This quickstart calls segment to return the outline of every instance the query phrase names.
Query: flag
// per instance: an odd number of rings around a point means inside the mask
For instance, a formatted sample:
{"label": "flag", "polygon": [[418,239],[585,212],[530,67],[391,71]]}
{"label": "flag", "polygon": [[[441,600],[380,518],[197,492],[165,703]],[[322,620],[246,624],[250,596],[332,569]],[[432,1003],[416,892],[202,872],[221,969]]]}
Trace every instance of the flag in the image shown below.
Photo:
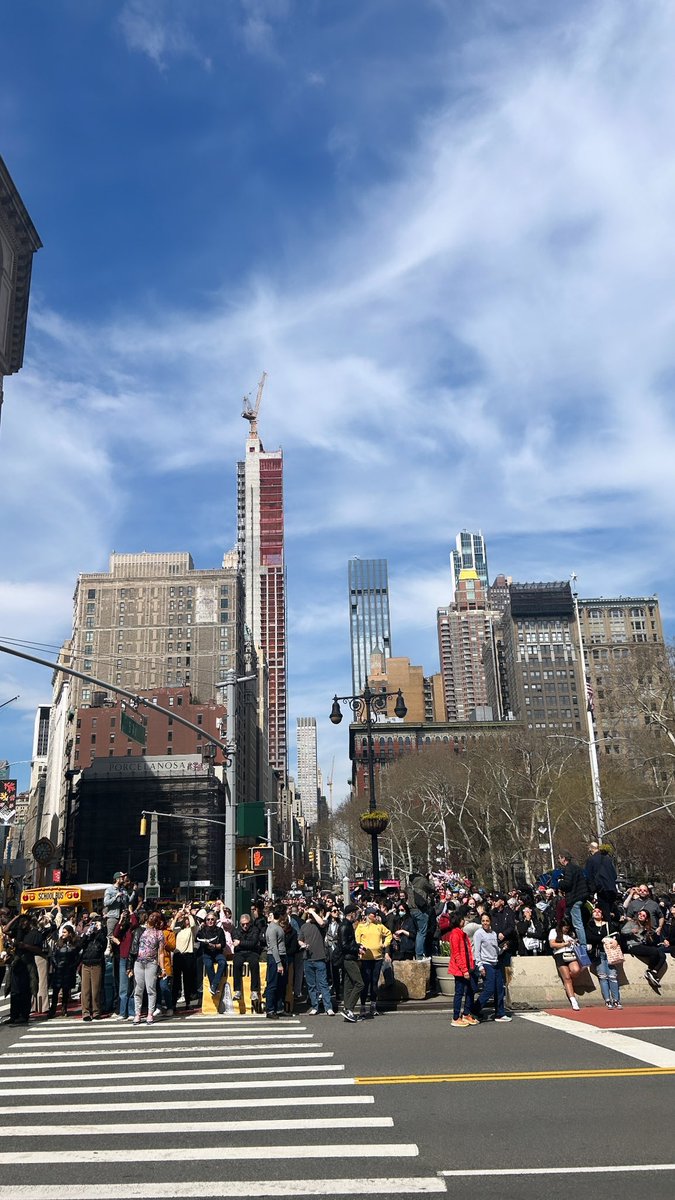
{"label": "flag", "polygon": [[594,695],[592,687],[590,681],[586,680],[586,691],[587,707],[587,711],[594,713]]}

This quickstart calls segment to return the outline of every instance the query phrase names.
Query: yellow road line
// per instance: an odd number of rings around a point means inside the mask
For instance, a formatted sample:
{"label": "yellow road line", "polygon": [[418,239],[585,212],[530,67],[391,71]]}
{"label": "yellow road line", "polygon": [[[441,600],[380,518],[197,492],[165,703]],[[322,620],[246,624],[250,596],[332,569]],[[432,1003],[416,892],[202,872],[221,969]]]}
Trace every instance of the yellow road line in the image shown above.
{"label": "yellow road line", "polygon": [[394,1084],[466,1083],[496,1081],[522,1081],[541,1080],[663,1076],[675,1074],[675,1068],[644,1067],[644,1068],[591,1069],[494,1073],[409,1075],[393,1076],[355,1077],[354,1084],[367,1086]]}

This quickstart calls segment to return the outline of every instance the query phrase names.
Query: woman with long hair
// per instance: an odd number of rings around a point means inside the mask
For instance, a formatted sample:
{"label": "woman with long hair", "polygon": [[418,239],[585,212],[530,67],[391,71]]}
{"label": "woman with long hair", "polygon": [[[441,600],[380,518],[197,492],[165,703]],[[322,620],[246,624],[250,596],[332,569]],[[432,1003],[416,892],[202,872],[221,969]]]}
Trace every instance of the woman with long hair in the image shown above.
{"label": "woman with long hair", "polygon": [[415,956],[416,927],[408,905],[405,901],[396,903],[394,907],[394,920],[392,926],[392,958],[400,960],[412,960]]}
{"label": "woman with long hair", "polygon": [[573,925],[570,916],[563,916],[549,934],[549,942],[559,975],[572,1009],[579,1010],[580,1006],[574,990],[574,978],[580,973],[581,969],[573,947],[577,944]]}
{"label": "woman with long hair", "polygon": [[452,1027],[467,1027],[480,1023],[472,1012],[475,996],[474,976],[475,962],[470,940],[464,932],[465,918],[463,913],[453,912],[450,918],[450,931],[449,935],[450,955],[448,973],[454,976],[455,984]]}
{"label": "woman with long hair", "polygon": [[60,929],[57,942],[49,954],[49,963],[52,991],[48,1014],[49,1018],[55,1018],[60,994],[61,997],[61,1013],[63,1017],[68,1017],[68,1007],[71,993],[75,986],[80,955],[79,948],[70,925],[63,925]]}
{"label": "woman with long hair", "polygon": [[629,953],[646,964],[647,968],[644,974],[645,979],[659,992],[660,986],[659,974],[665,966],[666,958],[665,951],[660,942],[660,936],[654,927],[650,913],[642,908],[636,915],[637,929],[629,946]]}
{"label": "woman with long hair", "polygon": [[119,965],[119,982],[118,986],[119,1004],[117,1019],[124,1020],[132,1020],[134,1015],[133,986],[127,970],[128,959],[135,930],[138,928],[139,922],[136,914],[126,908],[121,914],[113,929],[110,940],[113,945],[117,947],[117,957]]}
{"label": "woman with long hair", "polygon": [[157,911],[148,916],[146,924],[140,926],[134,933],[128,961],[127,973],[135,979],[134,998],[135,1014],[133,1020],[134,1025],[141,1024],[141,1012],[144,994],[147,990],[147,1024],[153,1023],[157,994],[157,982],[160,954],[164,946],[164,935],[162,931],[163,919]]}
{"label": "woman with long hair", "polygon": [[596,902],[587,929],[587,941],[591,948],[591,956],[595,963],[601,990],[606,1007],[621,1009],[619,982],[616,967],[609,964],[604,940],[615,935],[617,930],[615,923],[605,919],[604,906],[600,902]]}

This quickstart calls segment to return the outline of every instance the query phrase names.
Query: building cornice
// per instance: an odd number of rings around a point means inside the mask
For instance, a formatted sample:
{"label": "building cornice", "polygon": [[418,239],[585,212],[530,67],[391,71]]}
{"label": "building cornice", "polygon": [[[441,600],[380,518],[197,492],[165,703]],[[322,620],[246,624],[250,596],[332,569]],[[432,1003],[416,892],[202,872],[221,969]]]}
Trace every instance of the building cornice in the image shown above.
{"label": "building cornice", "polygon": [[8,344],[8,356],[4,366],[4,373],[11,374],[19,370],[23,361],[33,254],[43,246],[40,238],[2,158],[0,156],[0,222],[10,238],[16,257],[16,263],[12,289],[13,296]]}

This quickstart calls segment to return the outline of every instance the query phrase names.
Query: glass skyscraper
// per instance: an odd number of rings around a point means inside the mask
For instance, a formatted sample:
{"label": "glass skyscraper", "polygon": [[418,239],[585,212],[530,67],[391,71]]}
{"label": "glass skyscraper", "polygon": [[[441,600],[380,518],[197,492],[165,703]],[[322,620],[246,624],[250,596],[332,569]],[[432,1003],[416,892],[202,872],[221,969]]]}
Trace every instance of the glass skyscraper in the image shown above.
{"label": "glass skyscraper", "polygon": [[486,593],[489,586],[487,555],[485,540],[481,532],[475,533],[463,530],[456,536],[456,549],[451,552],[451,562],[453,574],[453,583],[456,590],[462,570],[474,569]]}
{"label": "glass skyscraper", "polygon": [[348,563],[351,653],[352,669],[352,689],[354,694],[359,694],[365,685],[370,668],[370,655],[375,649],[383,652],[386,658],[391,657],[391,640],[387,561],[383,559],[369,559],[351,558]]}

